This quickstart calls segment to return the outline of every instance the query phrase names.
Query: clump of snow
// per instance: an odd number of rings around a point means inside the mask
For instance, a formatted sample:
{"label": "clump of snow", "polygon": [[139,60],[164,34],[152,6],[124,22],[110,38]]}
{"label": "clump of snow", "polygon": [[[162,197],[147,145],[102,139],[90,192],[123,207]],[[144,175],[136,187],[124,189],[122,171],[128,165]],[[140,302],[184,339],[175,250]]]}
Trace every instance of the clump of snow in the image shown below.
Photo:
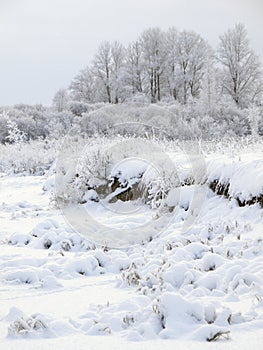
{"label": "clump of snow", "polygon": [[219,184],[224,185],[228,185],[228,194],[230,198],[238,198],[242,202],[250,201],[253,197],[257,197],[262,196],[263,192],[263,180],[262,176],[263,170],[263,163],[262,159],[252,160],[254,159],[240,160],[236,160],[230,159],[226,157],[222,157],[221,159],[210,159],[208,162],[208,166],[207,170],[208,174],[208,182],[210,183],[217,180]]}
{"label": "clump of snow", "polygon": [[49,315],[39,313],[35,313],[29,316],[28,316],[21,310],[17,308],[13,307],[5,318],[6,321],[10,322],[8,329],[8,337],[15,338],[20,337],[37,339],[44,338],[56,338],[63,335],[68,334],[72,334],[76,333],[75,329],[69,321],[59,320],[55,319]]}
{"label": "clump of snow", "polygon": [[48,327],[44,319],[46,319],[41,315],[36,314],[28,317],[24,316],[17,317],[10,325],[8,329],[8,335],[12,337],[28,335],[28,334],[35,334],[33,335],[40,334],[48,329]]}
{"label": "clump of snow", "polygon": [[150,165],[146,162],[143,160],[139,158],[128,158],[113,166],[111,170],[110,175],[111,178],[118,177],[118,178],[121,183],[125,182],[129,179],[137,178],[141,178],[145,172],[146,172]]}

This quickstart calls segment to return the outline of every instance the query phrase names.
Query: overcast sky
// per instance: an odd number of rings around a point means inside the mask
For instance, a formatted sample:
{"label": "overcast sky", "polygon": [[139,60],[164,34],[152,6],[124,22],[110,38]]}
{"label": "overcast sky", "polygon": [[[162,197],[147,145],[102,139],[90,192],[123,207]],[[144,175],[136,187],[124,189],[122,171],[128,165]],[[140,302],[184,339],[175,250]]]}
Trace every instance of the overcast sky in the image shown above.
{"label": "overcast sky", "polygon": [[97,49],[100,42],[106,40],[112,41],[118,40],[125,44],[136,39],[144,29],[151,27],[158,26],[164,29],[174,26],[180,29],[195,30],[205,38],[215,48],[218,43],[218,36],[238,22],[244,23],[248,31],[253,49],[263,58],[263,42],[262,38],[263,20],[263,0],[114,0],[0,0],[0,105],[8,105],[22,102],[50,104],[54,94],[59,88],[68,86],[71,80],[85,65],[89,64]]}

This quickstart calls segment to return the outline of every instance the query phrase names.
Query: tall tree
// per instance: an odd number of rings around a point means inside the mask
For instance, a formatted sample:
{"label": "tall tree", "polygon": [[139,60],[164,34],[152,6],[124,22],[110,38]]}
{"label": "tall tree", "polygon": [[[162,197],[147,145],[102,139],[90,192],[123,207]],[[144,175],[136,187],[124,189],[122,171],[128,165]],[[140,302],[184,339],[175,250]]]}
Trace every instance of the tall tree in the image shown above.
{"label": "tall tree", "polygon": [[125,97],[123,93],[124,93],[125,87],[124,63],[125,61],[126,51],[123,45],[116,41],[111,45],[111,55],[112,63],[110,69],[111,69],[111,73],[110,82],[112,93],[112,98],[115,103],[119,103],[121,98],[123,100]]}
{"label": "tall tree", "polygon": [[143,92],[143,67],[144,69],[143,58],[142,46],[139,41],[135,41],[128,46],[126,58],[126,77],[128,85],[130,88],[132,94],[141,93]]}
{"label": "tall tree", "polygon": [[105,95],[105,102],[112,103],[118,103],[122,95],[122,90],[124,87],[124,69],[125,53],[125,49],[123,45],[116,41],[113,43],[106,41],[99,46],[98,52],[95,56],[93,63],[93,73],[96,79],[96,83],[104,87]]}
{"label": "tall tree", "polygon": [[150,28],[142,33],[141,38],[141,43],[143,51],[143,58],[145,62],[145,66],[147,70],[149,89],[151,100],[153,103],[161,100],[161,79],[164,71],[165,63],[164,38],[164,32],[159,28]]}
{"label": "tall tree", "polygon": [[179,33],[175,47],[176,71],[176,81],[178,85],[177,90],[180,90],[179,99],[186,105],[189,95],[195,98],[199,96],[201,89],[201,84],[204,73],[204,69],[205,61],[207,53],[207,45],[205,41],[197,33],[190,31],[184,31]]}
{"label": "tall tree", "polygon": [[223,92],[231,96],[237,105],[244,106],[256,99],[258,95],[262,92],[262,84],[260,64],[259,58],[258,58],[250,47],[250,44],[244,24],[236,24],[234,28],[229,30],[220,37],[220,42],[218,50],[218,60],[223,66],[223,71],[221,84]]}
{"label": "tall tree", "polygon": [[165,38],[165,43],[167,55],[166,56],[166,67],[165,71],[167,83],[168,85],[169,93],[176,101],[178,98],[179,91],[179,86],[177,70],[177,49],[176,51],[178,36],[178,31],[174,26],[167,31]]}
{"label": "tall tree", "polygon": [[95,56],[93,64],[93,69],[94,73],[98,79],[102,82],[105,89],[106,95],[106,101],[110,103],[112,102],[111,80],[111,68],[112,62],[111,51],[111,47],[110,42],[106,41],[102,43],[101,43],[99,47],[98,52]]}
{"label": "tall tree", "polygon": [[208,112],[210,116],[213,115],[219,96],[217,82],[218,73],[218,69],[215,64],[216,62],[215,54],[212,48],[208,46],[207,55],[204,63],[204,73],[202,81],[202,89],[200,93],[200,100],[206,113]]}
{"label": "tall tree", "polygon": [[91,71],[89,67],[87,66],[76,75],[73,79],[71,83],[69,88],[72,99],[80,102],[89,103],[95,102],[94,89],[95,87],[94,76]]}

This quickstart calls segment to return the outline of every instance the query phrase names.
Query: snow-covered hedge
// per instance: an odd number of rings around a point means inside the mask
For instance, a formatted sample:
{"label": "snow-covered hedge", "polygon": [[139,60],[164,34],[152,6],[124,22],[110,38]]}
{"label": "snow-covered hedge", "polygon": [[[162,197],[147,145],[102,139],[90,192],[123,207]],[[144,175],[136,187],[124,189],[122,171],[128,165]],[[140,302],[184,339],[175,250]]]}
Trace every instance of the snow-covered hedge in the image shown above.
{"label": "snow-covered hedge", "polygon": [[51,108],[40,106],[18,105],[11,107],[0,107],[0,143],[9,142],[7,137],[9,132],[8,120],[16,124],[19,130],[24,133],[27,140],[34,140],[40,138],[60,138],[71,132],[74,127],[78,127],[78,132],[90,136],[99,134],[104,135],[133,135],[142,136],[152,134],[175,139],[186,139],[201,138],[205,139],[222,137],[227,135],[230,137],[262,134],[263,114],[261,107],[244,109],[240,109],[233,103],[222,101],[217,104],[212,112],[208,112],[202,101],[194,100],[185,105],[175,102],[160,102],[155,104],[135,101],[116,105],[103,103],[87,104],[74,101],[69,105],[69,109],[62,112],[55,112]]}

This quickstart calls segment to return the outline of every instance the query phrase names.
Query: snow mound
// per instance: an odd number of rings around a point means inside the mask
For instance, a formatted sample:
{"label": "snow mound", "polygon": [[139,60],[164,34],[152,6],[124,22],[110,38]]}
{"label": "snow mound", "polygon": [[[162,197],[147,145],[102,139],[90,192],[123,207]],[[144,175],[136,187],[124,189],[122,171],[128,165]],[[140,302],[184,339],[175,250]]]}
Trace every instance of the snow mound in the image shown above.
{"label": "snow mound", "polygon": [[244,204],[259,200],[263,206],[263,159],[251,160],[234,160],[223,158],[219,159],[213,159],[208,162],[207,173],[208,171],[208,183],[214,184],[214,189],[220,194],[224,194],[228,197],[238,199],[239,204]]}

